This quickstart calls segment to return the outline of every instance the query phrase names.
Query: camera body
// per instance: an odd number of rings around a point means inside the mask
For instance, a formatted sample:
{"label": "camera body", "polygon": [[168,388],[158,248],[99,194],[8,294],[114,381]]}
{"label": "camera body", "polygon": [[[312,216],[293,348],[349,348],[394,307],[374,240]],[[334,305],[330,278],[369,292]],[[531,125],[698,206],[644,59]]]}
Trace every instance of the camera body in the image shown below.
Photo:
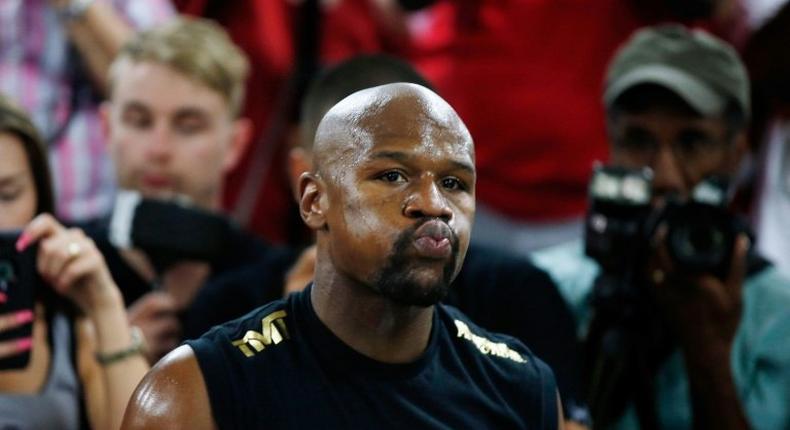
{"label": "camera body", "polygon": [[649,168],[633,169],[602,165],[595,167],[589,189],[590,203],[585,224],[585,253],[600,265],[602,271],[595,280],[591,296],[592,315],[584,340],[585,367],[584,371],[589,405],[595,423],[604,427],[612,425],[630,403],[635,403],[639,414],[640,391],[651,384],[639,378],[657,371],[675,346],[673,337],[656,309],[646,271],[647,262],[655,250],[654,239],[658,225],[667,225],[665,244],[676,271],[688,275],[710,273],[722,279],[727,275],[737,234],[746,230],[728,210],[727,182],[716,178],[707,178],[695,187],[688,199],[682,200],[669,196],[662,208],[656,209],[651,206],[653,174]]}
{"label": "camera body", "polygon": [[711,273],[723,279],[727,274],[737,234],[745,229],[740,226],[736,218],[728,212],[728,183],[723,178],[711,177],[700,182],[685,201],[670,197],[662,209],[651,208],[652,191],[652,173],[649,168],[632,169],[610,166],[596,166],[589,188],[590,204],[585,224],[585,253],[598,262],[604,272],[615,273],[627,270],[640,270],[645,263],[650,251],[649,247],[658,225],[666,223],[667,229],[666,245],[677,271],[689,274]]}

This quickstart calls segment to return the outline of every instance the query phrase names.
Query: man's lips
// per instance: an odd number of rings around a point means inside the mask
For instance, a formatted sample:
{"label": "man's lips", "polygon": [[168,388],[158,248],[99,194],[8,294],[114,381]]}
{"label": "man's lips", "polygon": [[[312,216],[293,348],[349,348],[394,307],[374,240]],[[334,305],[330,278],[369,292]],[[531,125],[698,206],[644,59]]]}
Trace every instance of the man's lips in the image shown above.
{"label": "man's lips", "polygon": [[171,187],[173,182],[167,176],[157,175],[144,175],[142,178],[143,185],[149,188],[156,189],[168,188]]}
{"label": "man's lips", "polygon": [[452,252],[452,242],[451,244],[452,233],[449,227],[446,223],[439,221],[428,221],[422,225],[415,231],[413,244],[418,254],[424,257],[434,259],[444,259],[450,256]]}

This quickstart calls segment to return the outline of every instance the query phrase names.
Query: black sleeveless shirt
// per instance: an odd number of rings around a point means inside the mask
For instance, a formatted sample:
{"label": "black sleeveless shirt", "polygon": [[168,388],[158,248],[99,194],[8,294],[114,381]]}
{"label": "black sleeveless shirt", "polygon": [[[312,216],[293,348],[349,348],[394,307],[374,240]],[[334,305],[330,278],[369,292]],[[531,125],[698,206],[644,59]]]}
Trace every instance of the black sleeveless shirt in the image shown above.
{"label": "black sleeveless shirt", "polygon": [[214,328],[199,339],[186,342],[194,350],[208,390],[214,420],[221,429],[247,428],[286,429],[320,428],[327,429],[424,429],[555,429],[557,424],[556,387],[552,371],[515,338],[488,332],[478,327],[456,309],[443,305],[436,305],[428,348],[415,362],[404,364],[385,364],[362,355],[339,340],[318,318],[313,309],[308,289],[263,306],[241,318]]}

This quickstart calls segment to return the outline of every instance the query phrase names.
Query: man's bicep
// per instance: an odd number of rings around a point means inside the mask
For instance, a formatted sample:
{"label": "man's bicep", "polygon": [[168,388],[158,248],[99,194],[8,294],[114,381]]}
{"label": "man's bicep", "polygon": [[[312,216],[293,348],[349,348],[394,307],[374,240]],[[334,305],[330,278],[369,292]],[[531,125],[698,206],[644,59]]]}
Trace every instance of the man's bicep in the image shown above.
{"label": "man's bicep", "polygon": [[124,416],[122,428],[126,430],[159,428],[178,429],[215,429],[207,389],[199,366],[193,351],[189,346],[183,345],[165,356],[144,378],[133,394]]}

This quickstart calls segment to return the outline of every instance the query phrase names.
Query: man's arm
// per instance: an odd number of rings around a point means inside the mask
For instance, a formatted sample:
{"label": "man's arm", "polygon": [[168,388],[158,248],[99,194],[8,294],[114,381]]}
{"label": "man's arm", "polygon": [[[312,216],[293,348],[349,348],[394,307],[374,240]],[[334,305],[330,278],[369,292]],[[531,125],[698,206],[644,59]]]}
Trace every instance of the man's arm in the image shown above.
{"label": "man's arm", "polygon": [[163,358],[145,377],[135,391],[127,408],[121,428],[127,430],[156,428],[179,429],[215,429],[208,395],[203,376],[193,351],[189,346],[182,345]]}
{"label": "man's arm", "polygon": [[[131,37],[133,30],[110,5],[97,1],[89,3],[79,17],[64,20],[64,25],[66,32],[76,48],[85,61],[88,71],[99,89],[106,94],[108,87],[108,70],[111,62],[125,41]],[[75,0],[50,0],[50,4],[58,10],[65,10]]]}

